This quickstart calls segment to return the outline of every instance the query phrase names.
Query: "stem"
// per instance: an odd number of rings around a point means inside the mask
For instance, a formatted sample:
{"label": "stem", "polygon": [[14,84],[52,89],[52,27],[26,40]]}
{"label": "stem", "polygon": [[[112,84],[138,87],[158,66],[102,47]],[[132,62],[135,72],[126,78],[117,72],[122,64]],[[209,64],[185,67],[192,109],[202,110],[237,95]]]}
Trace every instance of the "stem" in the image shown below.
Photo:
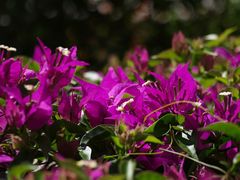
{"label": "stem", "polygon": [[[214,165],[208,164],[199,160],[193,158],[184,154],[170,150],[161,148],[158,148],[159,150],[170,153],[180,156],[184,157],[193,161],[202,165],[216,170],[223,173],[224,174],[228,173],[227,172],[219,167],[218,167]],[[156,152],[154,153],[130,153],[127,155],[136,155],[134,156],[143,155],[158,155],[162,153],[163,152]]]}
{"label": "stem", "polygon": [[120,155],[106,155],[102,158],[106,159],[110,159],[118,157]]}
{"label": "stem", "polygon": [[194,107],[198,107],[199,108],[205,112],[209,114],[215,118],[219,121],[227,121],[218,116],[210,113],[209,110],[200,105],[201,106],[196,106],[196,102],[185,100],[181,100],[179,101],[175,101],[171,103],[164,105],[154,110],[145,116],[143,122],[146,122],[147,118],[153,114],[161,110],[176,104],[190,104],[194,106]]}

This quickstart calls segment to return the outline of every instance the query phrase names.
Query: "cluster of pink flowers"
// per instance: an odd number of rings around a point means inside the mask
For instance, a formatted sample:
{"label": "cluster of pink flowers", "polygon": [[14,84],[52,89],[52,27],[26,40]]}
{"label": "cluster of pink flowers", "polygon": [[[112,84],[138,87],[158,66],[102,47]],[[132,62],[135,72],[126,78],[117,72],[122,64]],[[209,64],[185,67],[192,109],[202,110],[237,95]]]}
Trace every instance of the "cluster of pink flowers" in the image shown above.
{"label": "cluster of pink flowers", "polygon": [[[141,171],[149,170],[158,172],[169,178],[178,179],[185,179],[191,177],[202,179],[212,176],[217,179],[226,174],[228,166],[232,165],[239,152],[239,141],[224,131],[206,130],[209,126],[220,122],[230,124],[237,128],[240,121],[239,81],[235,80],[231,86],[227,83],[216,82],[205,89],[199,80],[204,75],[198,74],[203,67],[207,73],[218,63],[216,60],[221,58],[228,62],[229,74],[231,75],[230,69],[235,72],[239,69],[240,61],[239,55],[233,55],[223,48],[218,47],[211,50],[215,61],[211,62],[211,67],[205,64],[203,59],[197,68],[191,61],[178,63],[169,76],[163,75],[157,67],[150,68],[149,63],[151,58],[145,48],[137,47],[128,59],[134,63],[129,72],[120,67],[114,68],[110,66],[100,83],[90,82],[75,74],[77,67],[88,66],[86,62],[78,60],[76,46],[69,49],[58,47],[54,53],[39,40],[39,45],[35,49],[33,59],[25,65],[21,58],[14,58],[10,55],[15,48],[0,45],[0,97],[1,101],[0,110],[0,166],[3,170],[26,161],[37,166],[43,165],[41,169],[47,179],[58,179],[63,176],[77,178],[77,173],[62,166],[59,161],[64,163],[71,159],[81,164],[77,166],[82,173],[92,179],[98,179],[107,174],[111,174],[111,166],[122,159],[112,158],[108,161],[103,156],[110,156],[134,159]],[[106,127],[111,128],[110,145],[106,151],[99,151],[96,143],[81,143],[83,138],[90,132],[100,127]],[[173,39],[173,51],[187,57],[188,45],[183,34],[178,32]],[[83,161],[84,157],[77,151],[85,151],[87,146],[91,151],[89,160]],[[27,160],[23,153],[34,151]],[[106,141],[103,136],[100,140],[109,145],[109,137]],[[220,163],[221,159],[227,163],[227,167]],[[32,177],[33,173],[27,173],[26,177]],[[34,64],[35,68],[31,68],[29,64]],[[225,157],[218,157],[219,152]],[[230,88],[236,89],[233,93]],[[173,65],[166,66],[171,69]],[[97,132],[96,136],[102,133]],[[237,95],[232,94],[237,91]],[[39,141],[44,141],[42,145]]]}

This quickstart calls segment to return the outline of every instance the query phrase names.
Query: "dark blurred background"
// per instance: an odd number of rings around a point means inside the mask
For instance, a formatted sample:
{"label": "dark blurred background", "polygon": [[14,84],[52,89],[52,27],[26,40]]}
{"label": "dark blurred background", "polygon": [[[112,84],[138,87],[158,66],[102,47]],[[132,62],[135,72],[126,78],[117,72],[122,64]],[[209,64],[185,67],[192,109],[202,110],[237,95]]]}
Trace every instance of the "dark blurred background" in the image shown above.
{"label": "dark blurred background", "polygon": [[101,67],[105,64],[112,58],[122,58],[126,51],[139,44],[148,48],[151,54],[156,53],[171,46],[171,38],[174,32],[181,30],[189,37],[195,37],[212,33],[219,33],[229,27],[235,26],[239,26],[240,0],[0,0],[0,44],[4,44],[18,48],[18,54],[32,55],[37,36],[41,38],[49,47],[54,48],[58,46],[64,46],[68,47],[74,44],[79,47],[81,58],[89,61],[93,68]]}

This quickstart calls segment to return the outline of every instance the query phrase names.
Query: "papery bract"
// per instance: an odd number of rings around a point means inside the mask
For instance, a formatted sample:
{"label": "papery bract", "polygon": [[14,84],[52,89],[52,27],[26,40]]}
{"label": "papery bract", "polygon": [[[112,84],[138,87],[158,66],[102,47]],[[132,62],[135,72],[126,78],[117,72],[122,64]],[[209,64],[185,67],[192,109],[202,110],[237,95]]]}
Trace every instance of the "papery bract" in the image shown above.
{"label": "papery bract", "polygon": [[78,123],[80,120],[81,113],[81,109],[79,103],[78,97],[77,95],[72,93],[71,95],[67,95],[67,93],[65,92],[62,93],[61,101],[59,102],[58,109],[59,114],[66,120],[70,121],[74,123]]}
{"label": "papery bract", "polygon": [[222,58],[223,58],[229,61],[232,67],[236,67],[240,66],[240,54],[234,55],[229,52],[229,51],[222,47],[219,47],[215,49],[215,53]]}
{"label": "papery bract", "polygon": [[147,71],[148,70],[148,66],[149,56],[147,49],[143,48],[139,46],[135,48],[133,53],[131,54],[129,58],[133,61],[134,65],[135,68],[138,73],[142,73]]}

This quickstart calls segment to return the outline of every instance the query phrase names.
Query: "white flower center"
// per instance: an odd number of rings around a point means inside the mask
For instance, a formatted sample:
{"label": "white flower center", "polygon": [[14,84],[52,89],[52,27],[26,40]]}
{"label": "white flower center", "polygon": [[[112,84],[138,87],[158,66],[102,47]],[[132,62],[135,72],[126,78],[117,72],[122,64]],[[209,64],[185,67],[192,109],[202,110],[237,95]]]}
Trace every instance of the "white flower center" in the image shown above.
{"label": "white flower center", "polygon": [[62,53],[63,56],[69,56],[70,52],[68,49],[69,48],[64,48],[60,46],[60,47],[57,48],[58,51]]}
{"label": "white flower center", "polygon": [[142,84],[142,87],[149,85],[152,81],[149,80],[147,81],[146,82]]}
{"label": "white flower center", "polygon": [[123,102],[119,107],[118,106],[116,110],[119,111],[123,111],[125,107],[126,106],[134,101],[134,99],[132,98],[128,99],[130,100]]}
{"label": "white flower center", "polygon": [[200,107],[202,103],[200,102],[194,102],[194,106],[199,107]]}
{"label": "white flower center", "polygon": [[225,92],[220,92],[219,95],[222,96],[228,96],[232,94],[231,92],[227,91]]}

